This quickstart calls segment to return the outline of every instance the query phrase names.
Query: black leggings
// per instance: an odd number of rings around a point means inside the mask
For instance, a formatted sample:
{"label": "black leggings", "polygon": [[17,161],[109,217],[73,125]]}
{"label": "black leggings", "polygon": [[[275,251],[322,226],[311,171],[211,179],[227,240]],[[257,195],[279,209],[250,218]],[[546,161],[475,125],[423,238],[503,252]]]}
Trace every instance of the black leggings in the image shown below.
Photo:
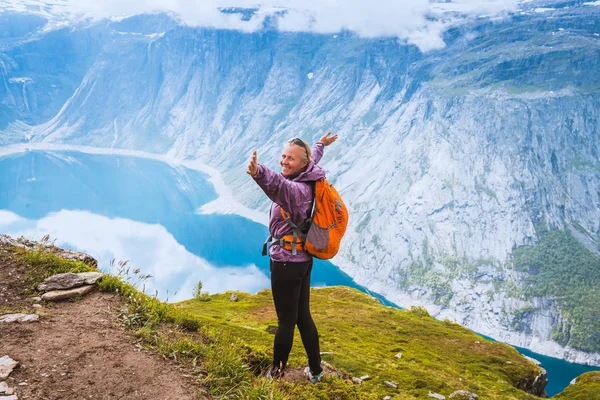
{"label": "black leggings", "polygon": [[297,324],[305,350],[307,354],[310,368],[313,375],[322,372],[321,364],[318,332],[310,313],[310,277],[313,263],[313,259],[305,262],[270,262],[272,292],[278,320],[278,325],[274,341],[274,366],[286,365],[293,342],[295,325]]}

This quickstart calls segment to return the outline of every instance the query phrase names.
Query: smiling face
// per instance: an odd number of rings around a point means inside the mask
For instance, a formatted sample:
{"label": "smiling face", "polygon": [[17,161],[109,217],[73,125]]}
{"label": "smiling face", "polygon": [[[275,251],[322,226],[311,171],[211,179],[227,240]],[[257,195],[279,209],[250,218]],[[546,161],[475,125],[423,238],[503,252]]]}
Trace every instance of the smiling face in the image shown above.
{"label": "smiling face", "polygon": [[280,164],[282,167],[282,174],[285,176],[292,176],[298,174],[304,168],[308,165],[306,154],[306,150],[304,148],[294,145],[285,145],[283,151],[283,153],[281,157]]}

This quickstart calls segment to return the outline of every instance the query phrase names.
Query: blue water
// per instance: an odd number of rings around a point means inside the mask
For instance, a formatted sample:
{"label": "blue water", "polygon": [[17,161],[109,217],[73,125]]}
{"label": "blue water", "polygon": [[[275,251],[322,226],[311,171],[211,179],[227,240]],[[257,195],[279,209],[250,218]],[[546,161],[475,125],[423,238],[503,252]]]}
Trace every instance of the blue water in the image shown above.
{"label": "blue water", "polygon": [[[231,289],[253,292],[269,287],[269,259],[260,255],[262,243],[268,232],[265,226],[236,215],[202,215],[197,212],[201,206],[215,199],[216,195],[205,174],[153,160],[124,156],[93,155],[74,152],[52,152],[30,151],[0,158],[0,232],[15,236],[21,235],[38,240],[47,233],[56,239],[58,245],[87,252],[98,259],[101,269],[115,273],[116,267],[109,264],[111,259],[128,259],[130,265],[154,276],[146,284],[147,292],[157,291],[160,298],[175,301],[190,298],[194,285],[201,279],[207,292],[216,292]],[[585,372],[600,369],[575,364],[531,352],[525,349],[517,350],[540,361],[548,373],[547,393],[551,396],[563,390],[572,379]],[[386,299],[361,287],[331,263],[315,260],[312,278],[313,286],[343,285],[359,289],[376,297],[384,304],[397,307]]]}
{"label": "blue water", "polygon": [[[196,212],[203,205],[217,198],[213,188],[207,181],[208,175],[197,171],[169,165],[160,161],[124,156],[93,155],[75,152],[51,152],[30,151],[0,158],[0,209],[15,214],[0,218],[0,231],[15,236],[24,235],[37,240],[48,233],[62,246],[88,252],[99,260],[101,268],[108,271],[110,259],[128,259],[130,265],[154,276],[147,285],[153,290],[159,290],[159,297],[179,300],[191,297],[193,286],[199,278],[208,292],[217,292],[227,289],[254,291],[269,287],[269,258],[261,256],[262,243],[269,234],[265,226],[236,215],[201,215]],[[345,285],[365,290],[331,263],[316,260],[312,276],[313,286]],[[115,237],[119,237],[121,250],[114,248]],[[184,284],[192,275],[196,280]],[[229,273],[218,276],[224,269]],[[156,257],[162,262],[157,266]],[[391,304],[379,296],[384,303]],[[147,231],[154,232],[148,237]]]}

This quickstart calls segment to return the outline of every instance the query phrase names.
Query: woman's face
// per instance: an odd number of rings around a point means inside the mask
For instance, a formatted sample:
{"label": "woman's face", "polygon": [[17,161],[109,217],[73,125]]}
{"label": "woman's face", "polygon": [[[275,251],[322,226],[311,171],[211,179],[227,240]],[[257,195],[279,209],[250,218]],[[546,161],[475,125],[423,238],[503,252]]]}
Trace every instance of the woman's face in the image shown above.
{"label": "woman's face", "polygon": [[285,176],[291,176],[296,174],[300,172],[308,163],[305,159],[306,159],[306,151],[304,148],[294,145],[285,145],[283,151],[283,153],[281,157],[280,164],[282,167],[282,174]]}

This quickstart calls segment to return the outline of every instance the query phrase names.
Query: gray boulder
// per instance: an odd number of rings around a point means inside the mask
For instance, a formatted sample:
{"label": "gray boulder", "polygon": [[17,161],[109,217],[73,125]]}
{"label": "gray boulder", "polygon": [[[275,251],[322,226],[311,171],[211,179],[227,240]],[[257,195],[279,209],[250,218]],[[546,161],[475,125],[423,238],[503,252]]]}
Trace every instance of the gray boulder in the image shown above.
{"label": "gray boulder", "polygon": [[93,290],[94,286],[83,286],[78,288],[67,290],[63,290],[51,291],[46,293],[41,296],[44,301],[59,301],[64,300],[75,297],[85,295]]}
{"label": "gray boulder", "polygon": [[57,274],[50,277],[45,280],[37,286],[37,291],[43,291],[58,290],[71,289],[85,285],[86,279],[74,273],[60,273],[62,274]]}
{"label": "gray boulder", "polygon": [[20,322],[24,323],[31,322],[35,322],[39,320],[39,315],[35,314],[24,314],[20,313],[18,314],[8,314],[0,316],[0,323],[5,323]]}
{"label": "gray boulder", "polygon": [[78,273],[77,275],[85,280],[85,284],[88,285],[92,285],[97,283],[103,278],[104,274],[100,272],[84,272],[82,273]]}
{"label": "gray boulder", "polygon": [[476,394],[465,390],[460,390],[453,392],[449,397],[450,399],[461,400],[478,400],[479,398],[480,397]]}
{"label": "gray boulder", "polygon": [[3,380],[7,378],[13,370],[19,363],[8,356],[6,355],[7,356],[0,357],[0,380]]}

